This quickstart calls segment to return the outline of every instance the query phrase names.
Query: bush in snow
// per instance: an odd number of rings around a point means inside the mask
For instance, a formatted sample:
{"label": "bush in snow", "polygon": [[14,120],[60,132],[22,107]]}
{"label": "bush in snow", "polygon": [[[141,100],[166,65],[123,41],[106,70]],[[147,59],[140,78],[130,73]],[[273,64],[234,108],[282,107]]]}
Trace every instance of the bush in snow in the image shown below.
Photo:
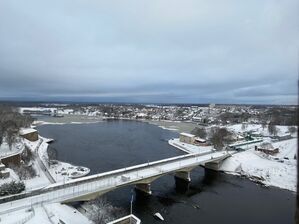
{"label": "bush in snow", "polygon": [[25,184],[22,182],[17,182],[13,181],[9,183],[6,183],[0,186],[0,196],[4,196],[7,195],[16,194],[21,192],[25,190]]}
{"label": "bush in snow", "polygon": [[88,218],[94,222],[96,224],[105,224],[108,222],[112,221],[121,217],[125,216],[125,212],[120,208],[112,206],[106,199],[107,198],[99,197],[94,200],[85,203],[84,207],[87,213]]}

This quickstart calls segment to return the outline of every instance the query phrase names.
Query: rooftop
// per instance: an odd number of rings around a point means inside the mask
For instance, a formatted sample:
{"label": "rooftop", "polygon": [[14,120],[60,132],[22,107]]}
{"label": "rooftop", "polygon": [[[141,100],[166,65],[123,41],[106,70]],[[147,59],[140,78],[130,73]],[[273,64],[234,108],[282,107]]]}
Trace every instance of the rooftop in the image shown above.
{"label": "rooftop", "polygon": [[22,130],[21,128],[19,132],[20,134],[21,135],[25,135],[31,133],[37,132],[37,130],[32,128],[22,128]]}
{"label": "rooftop", "polygon": [[187,137],[195,137],[195,135],[189,133],[185,133],[183,132],[179,134]]}

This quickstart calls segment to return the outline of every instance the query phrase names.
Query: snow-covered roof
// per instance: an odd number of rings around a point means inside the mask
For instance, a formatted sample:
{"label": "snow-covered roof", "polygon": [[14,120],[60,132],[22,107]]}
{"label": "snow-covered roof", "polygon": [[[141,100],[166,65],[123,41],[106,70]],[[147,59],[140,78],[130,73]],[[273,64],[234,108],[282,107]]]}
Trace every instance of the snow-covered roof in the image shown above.
{"label": "snow-covered roof", "polygon": [[20,134],[21,135],[25,135],[31,133],[37,132],[37,130],[32,128],[22,128],[22,130],[21,128],[19,132]]}
{"label": "snow-covered roof", "polygon": [[206,140],[198,137],[197,137],[194,139],[200,142],[206,142]]}
{"label": "snow-covered roof", "polygon": [[185,133],[183,132],[179,134],[187,137],[191,137],[191,138],[196,136],[194,135],[189,133]]}
{"label": "snow-covered roof", "polygon": [[277,137],[288,137],[292,135],[289,133],[285,133],[283,134],[278,134]]}

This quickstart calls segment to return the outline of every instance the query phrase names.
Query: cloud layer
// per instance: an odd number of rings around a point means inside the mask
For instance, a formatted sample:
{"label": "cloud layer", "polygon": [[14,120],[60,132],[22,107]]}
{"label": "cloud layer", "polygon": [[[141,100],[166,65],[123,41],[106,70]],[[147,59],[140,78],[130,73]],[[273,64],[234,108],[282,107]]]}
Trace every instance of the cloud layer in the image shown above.
{"label": "cloud layer", "polygon": [[243,103],[292,104],[297,102],[298,56],[298,13],[299,3],[295,0],[259,0],[245,1],[229,0],[225,1],[217,0],[208,1],[194,0],[180,1],[176,0],[130,1],[103,1],[91,0],[87,1],[61,0],[46,1],[30,0],[26,1],[2,0],[0,4],[0,99],[71,100],[137,102],[194,103]]}

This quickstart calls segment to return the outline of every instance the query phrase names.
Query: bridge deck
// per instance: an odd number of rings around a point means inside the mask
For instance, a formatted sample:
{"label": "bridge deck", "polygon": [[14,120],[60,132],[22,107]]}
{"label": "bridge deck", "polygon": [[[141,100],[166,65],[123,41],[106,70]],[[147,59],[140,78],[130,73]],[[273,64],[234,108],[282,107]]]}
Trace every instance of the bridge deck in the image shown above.
{"label": "bridge deck", "polygon": [[157,161],[112,171],[85,177],[69,181],[65,183],[58,183],[52,184],[45,188],[39,189],[33,192],[6,198],[11,201],[0,204],[0,215],[12,211],[46,203],[63,202],[84,196],[99,192],[107,192],[123,186],[134,184],[150,178],[152,178],[176,172],[185,168],[195,167],[199,165],[203,165],[208,162],[221,160],[231,155],[225,151],[217,152],[198,154],[190,154]]}

